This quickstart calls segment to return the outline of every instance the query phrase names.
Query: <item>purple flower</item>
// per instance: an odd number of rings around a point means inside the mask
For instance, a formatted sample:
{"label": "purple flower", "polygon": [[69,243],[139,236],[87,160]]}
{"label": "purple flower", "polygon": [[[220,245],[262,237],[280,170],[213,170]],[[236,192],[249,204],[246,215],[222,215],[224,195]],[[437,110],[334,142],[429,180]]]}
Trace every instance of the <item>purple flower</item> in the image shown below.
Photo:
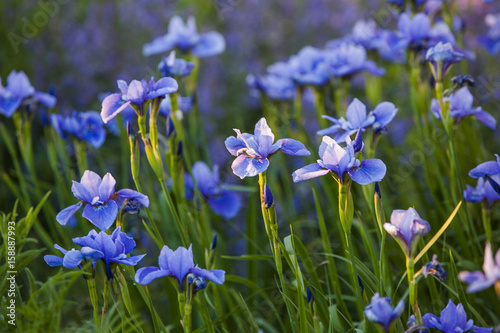
{"label": "purple flower", "polygon": [[[486,126],[491,129],[496,129],[496,119],[480,107],[472,108],[473,101],[473,97],[466,85],[447,97],[444,98],[444,102],[449,101],[450,111],[450,116],[457,119],[458,122],[463,118],[469,116],[474,116]],[[431,103],[431,110],[437,119],[441,119],[441,111],[437,100],[433,99]]]}
{"label": "purple flower", "polygon": [[330,78],[328,69],[329,67],[325,58],[325,51],[310,46],[306,46],[295,56],[292,56],[289,61],[289,66],[292,73],[291,78],[299,85],[307,85],[322,86],[329,82]]}
{"label": "purple flower", "polygon": [[216,269],[212,270],[202,269],[194,265],[192,249],[192,245],[187,249],[184,247],[179,247],[174,252],[166,244],[162,249],[158,258],[159,267],[152,266],[140,268],[136,273],[135,277],[135,281],[142,285],[148,284],[158,277],[170,276],[176,279],[180,291],[182,291],[187,275],[192,274],[200,276],[220,285],[224,283],[225,277],[225,271]]}
{"label": "purple flower", "polygon": [[453,46],[449,43],[444,44],[440,41],[437,45],[428,49],[426,55],[426,60],[432,64],[432,70],[435,80],[443,80],[447,72],[452,64],[459,62],[464,59],[464,54],[454,51]]}
{"label": "purple flower", "polygon": [[473,325],[473,319],[467,321],[467,315],[461,303],[455,305],[450,299],[446,307],[441,312],[440,317],[430,313],[425,314],[422,318],[423,324],[425,327],[434,328],[446,333],[468,332],[483,333],[489,333],[493,330],[490,328],[480,328]]}
{"label": "purple flower", "polygon": [[[500,200],[500,194],[497,193],[491,185],[490,182],[486,181],[483,177],[480,177],[475,188],[469,185],[468,184],[466,188],[463,192],[464,199],[469,202],[477,203],[486,200],[488,208],[492,209],[491,208],[494,202]],[[500,175],[497,174],[489,177],[498,184],[500,184]]]}
{"label": "purple flower", "polygon": [[178,90],[178,86],[177,81],[169,77],[165,77],[155,82],[154,78],[150,79],[149,83],[143,79],[142,81],[134,80],[129,84],[122,80],[118,80],[117,83],[121,93],[117,93],[109,95],[103,100],[102,105],[101,116],[105,124],[112,119],[119,113],[127,109],[129,105],[134,106],[141,110],[144,104],[148,101],[157,98],[163,98],[166,94],[170,94]]}
{"label": "purple flower", "polygon": [[366,59],[366,50],[362,46],[351,43],[342,43],[333,49],[327,50],[325,54],[326,60],[330,67],[331,75],[338,77],[350,76],[362,71],[367,71],[371,74],[377,76],[381,76],[385,74],[385,70],[383,68],[379,68],[374,62]]}
{"label": "purple flower", "polygon": [[422,273],[425,278],[430,274],[435,276],[441,281],[445,281],[448,275],[448,274],[440,264],[438,260],[437,261],[437,256],[438,255],[434,254],[431,261],[425,264],[422,268]]}
{"label": "purple flower", "polygon": [[491,54],[497,54],[500,50],[500,13],[495,14],[488,14],[485,18],[485,22],[488,27],[488,32],[484,35],[479,36],[478,39],[479,43]]}
{"label": "purple flower", "polygon": [[98,112],[94,111],[78,112],[74,111],[69,118],[59,114],[51,114],[50,118],[52,125],[58,134],[64,139],[68,135],[73,135],[79,139],[87,142],[95,148],[99,148],[104,143],[106,136],[106,131],[101,117]]}
{"label": "purple flower", "polygon": [[258,91],[264,93],[268,97],[273,100],[282,100],[280,101],[292,100],[294,97],[296,88],[294,82],[291,78],[270,74],[264,75],[264,76],[249,74],[246,79],[246,82],[250,89],[254,91]]}
{"label": "purple flower", "polygon": [[355,157],[354,144],[348,136],[346,139],[346,147],[342,147],[333,139],[327,136],[323,136],[322,142],[319,148],[319,153],[320,159],[315,163],[306,166],[297,170],[292,174],[294,183],[314,178],[325,175],[329,173],[333,173],[340,184],[343,184],[345,180],[345,173],[349,174],[350,178],[359,184],[364,185],[381,181],[384,177],[386,173],[386,166],[380,159],[366,159],[361,162]]}
{"label": "purple flower", "polygon": [[149,207],[149,201],[148,197],[138,192],[128,189],[123,189],[115,192],[115,186],[116,182],[112,175],[108,173],[102,178],[92,171],[86,170],[83,175],[80,183],[73,180],[72,190],[73,194],[82,201],[74,205],[67,207],[57,214],[56,219],[61,225],[65,225],[74,214],[85,204],[82,216],[103,231],[109,229],[113,223],[117,215],[120,206],[124,203],[125,199],[136,199],[145,207]]}
{"label": "purple flower", "polygon": [[169,56],[165,58],[159,63],[158,68],[164,77],[183,77],[189,75],[193,69],[195,65],[191,62],[189,62],[183,59],[177,58],[176,59],[175,52],[176,51],[172,51]]}
{"label": "purple flower", "polygon": [[430,36],[431,26],[431,22],[428,16],[423,13],[419,13],[411,18],[407,13],[402,13],[399,17],[398,24],[398,28],[399,32],[403,35],[409,45],[417,46]]}
{"label": "purple flower", "polygon": [[377,39],[373,41],[373,45],[377,50],[378,54],[384,59],[392,62],[399,63],[406,63],[406,53],[407,41],[401,33],[388,30],[382,30],[379,35]]}
{"label": "purple flower", "polygon": [[488,176],[493,176],[499,174],[500,174],[500,157],[497,153],[495,155],[497,159],[496,161],[488,161],[480,164],[471,170],[469,172],[469,176],[473,178],[478,178]]}
{"label": "purple flower", "polygon": [[146,254],[126,257],[134,249],[136,245],[135,241],[125,233],[121,231],[121,227],[117,227],[110,236],[104,230],[99,233],[92,229],[87,236],[81,237],[73,238],[74,243],[82,247],[79,251],[74,249],[68,251],[56,244],[53,246],[64,254],[63,258],[53,255],[47,255],[43,258],[49,266],[53,267],[62,265],[67,268],[81,267],[82,260],[90,260],[94,269],[96,261],[103,259],[106,266],[106,274],[109,281],[113,278],[111,267],[111,263],[116,263],[135,266]]}
{"label": "purple flower", "polygon": [[193,165],[192,172],[194,180],[201,194],[207,201],[209,205],[215,213],[222,216],[227,219],[235,217],[241,207],[241,198],[236,192],[224,189],[224,185],[219,185],[219,167],[215,164],[212,172],[204,162],[198,161]]}
{"label": "purple flower", "polygon": [[14,70],[7,76],[7,86],[3,86],[0,79],[0,113],[10,118],[13,114],[21,105],[23,101],[29,98],[32,98],[48,108],[53,108],[57,101],[55,97],[49,94],[36,91],[30,82],[27,76],[23,71],[17,72]]}
{"label": "purple flower", "polygon": [[493,258],[493,254],[491,245],[488,241],[486,244],[484,258],[483,268],[483,272],[479,271],[470,272],[466,271],[459,272],[458,278],[463,282],[469,284],[467,291],[469,293],[474,293],[485,289],[495,284],[495,288],[499,294],[500,292],[500,248],[496,253],[495,258]]}
{"label": "purple flower", "polygon": [[395,116],[398,110],[391,102],[382,102],[371,112],[367,114],[366,106],[362,102],[355,98],[347,108],[346,115],[347,120],[342,117],[337,119],[324,115],[322,117],[334,123],[334,125],[326,129],[321,130],[316,133],[319,135],[334,135],[333,139],[339,143],[344,142],[348,136],[350,136],[355,133],[360,129],[364,129],[372,126],[375,133],[376,132],[383,132],[388,124],[390,123]]}
{"label": "purple flower", "polygon": [[416,248],[420,239],[430,231],[430,226],[428,222],[420,218],[420,217],[416,210],[410,207],[408,210],[394,210],[391,215],[390,222],[383,225],[385,230],[399,243],[405,254],[409,257],[414,257]]}
{"label": "purple flower", "polygon": [[250,177],[255,176],[267,170],[270,157],[279,151],[292,156],[308,156],[310,153],[301,142],[291,139],[280,139],[274,143],[274,135],[269,127],[265,118],[261,118],[255,126],[254,135],[246,133],[242,133],[237,129],[233,129],[237,133],[237,137],[231,136],[225,140],[225,146],[232,155],[237,157],[232,164],[233,173],[241,178]]}
{"label": "purple flower", "polygon": [[400,301],[395,308],[392,307],[390,298],[386,297],[380,297],[378,292],[373,296],[369,305],[365,307],[364,313],[367,319],[378,324],[382,326],[385,332],[389,332],[390,327],[394,320],[395,320],[400,316],[404,309],[404,301]]}
{"label": "purple flower", "polygon": [[169,23],[168,32],[166,35],[157,38],[143,46],[143,55],[149,56],[169,51],[178,48],[184,53],[190,52],[199,57],[207,57],[216,55],[222,53],[225,49],[225,41],[222,35],[213,31],[201,34],[198,34],[194,17],[189,17],[185,25],[182,18],[178,16],[173,16]]}

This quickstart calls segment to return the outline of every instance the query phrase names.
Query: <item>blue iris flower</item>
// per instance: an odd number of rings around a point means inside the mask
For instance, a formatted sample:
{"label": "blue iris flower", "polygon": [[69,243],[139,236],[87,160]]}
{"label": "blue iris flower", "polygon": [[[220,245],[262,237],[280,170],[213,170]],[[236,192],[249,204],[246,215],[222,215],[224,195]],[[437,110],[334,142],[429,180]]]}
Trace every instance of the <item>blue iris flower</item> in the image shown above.
{"label": "blue iris flower", "polygon": [[184,247],[178,247],[174,252],[166,244],[162,249],[158,258],[159,267],[151,266],[138,269],[135,276],[135,281],[141,285],[145,285],[160,277],[170,276],[176,279],[180,291],[184,290],[184,285],[188,274],[194,274],[195,276],[199,276],[220,285],[224,283],[225,279],[225,271],[216,269],[212,270],[207,270],[200,268],[194,264],[192,249],[192,245],[187,249]]}
{"label": "blue iris flower", "polygon": [[478,178],[488,176],[493,176],[499,174],[500,174],[500,157],[497,153],[495,155],[497,159],[496,161],[488,161],[480,164],[474,168],[469,171],[469,176],[473,178]]}
{"label": "blue iris flower", "polygon": [[[450,111],[450,116],[457,119],[458,122],[465,117],[474,116],[486,126],[491,129],[496,129],[496,119],[480,107],[473,108],[473,96],[466,85],[447,97],[444,98],[444,102],[449,101]],[[441,119],[441,111],[437,99],[433,99],[431,103],[431,111],[437,119]]]}
{"label": "blue iris flower", "polygon": [[361,185],[365,185],[375,182],[380,182],[384,177],[386,173],[386,166],[380,159],[366,159],[361,162],[355,157],[355,153],[354,142],[348,137],[346,137],[346,147],[342,147],[333,139],[327,136],[323,136],[322,142],[319,148],[319,153],[320,159],[315,163],[306,166],[297,170],[292,174],[294,182],[299,182],[332,173],[340,184],[345,183],[345,175],[348,174],[352,180]]}
{"label": "blue iris flower", "polygon": [[224,189],[224,186],[219,184],[219,167],[215,164],[212,172],[204,162],[198,161],[193,165],[192,172],[194,180],[200,192],[211,208],[215,213],[222,216],[227,219],[235,217],[241,207],[241,198],[236,192]]}
{"label": "blue iris flower", "polygon": [[[480,177],[475,188],[469,185],[468,184],[466,188],[463,192],[464,199],[469,202],[479,203],[486,199],[487,207],[490,209],[495,202],[500,200],[500,194],[496,192],[489,181],[485,181],[484,177]],[[498,175],[489,176],[492,180],[498,184],[500,184],[500,175],[496,174]]]}
{"label": "blue iris flower", "polygon": [[[464,55],[460,52],[456,52],[451,44],[452,43],[444,43],[440,42],[436,45],[428,49],[426,55],[426,60],[432,64],[432,68],[434,77],[437,81],[440,77],[442,81],[451,65],[455,63],[459,62],[464,59]],[[439,68],[441,72],[438,73]]]}
{"label": "blue iris flower", "polygon": [[391,213],[390,223],[384,223],[383,227],[399,244],[407,257],[414,257],[419,240],[430,231],[430,227],[429,223],[421,218],[415,209],[410,207],[408,210],[395,210]]}
{"label": "blue iris flower", "polygon": [[264,93],[268,97],[273,100],[278,100],[282,101],[291,100],[295,97],[295,93],[296,87],[294,82],[291,78],[277,75],[274,74],[258,75],[249,74],[246,79],[247,84],[251,90]]}
{"label": "blue iris flower", "polygon": [[225,146],[232,155],[237,157],[232,164],[232,169],[235,174],[241,178],[250,177],[255,176],[267,170],[270,157],[280,151],[286,154],[294,156],[308,156],[310,153],[301,142],[291,139],[280,139],[274,143],[274,135],[265,118],[261,118],[255,126],[254,134],[242,133],[237,129],[233,129],[237,133],[237,137],[231,136],[225,140]]}
{"label": "blue iris flower", "polygon": [[183,59],[176,58],[175,51],[172,51],[169,56],[163,59],[158,66],[158,68],[164,77],[183,77],[189,75],[193,69],[195,65],[191,62],[189,62]]}
{"label": "blue iris flower", "polygon": [[[290,77],[297,85],[307,85],[322,86],[329,82],[330,78],[328,67],[325,57],[325,51],[309,46],[307,46],[300,50],[297,55],[291,57],[288,63],[288,69]],[[273,73],[272,67],[269,67],[268,72]]]}
{"label": "blue iris flower", "polygon": [[393,322],[400,316],[404,309],[404,301],[400,301],[395,308],[392,307],[390,298],[386,297],[380,297],[379,293],[375,293],[371,300],[370,304],[365,308],[364,313],[367,319],[378,324],[382,326],[384,332],[389,332],[390,327]]}
{"label": "blue iris flower", "polygon": [[189,17],[186,25],[180,16],[174,16],[170,21],[168,27],[168,34],[157,38],[143,46],[143,55],[149,56],[170,51],[176,48],[185,53],[190,52],[198,57],[207,57],[216,55],[222,53],[225,49],[225,41],[223,36],[219,33],[213,31],[204,33],[200,35],[197,31],[195,17]]}
{"label": "blue iris flower", "polygon": [[426,14],[422,13],[417,14],[411,18],[407,13],[402,13],[399,17],[398,24],[398,28],[399,32],[403,35],[408,45],[415,47],[419,45],[425,41],[430,36],[431,30],[431,22],[429,18]]}
{"label": "blue iris flower", "polygon": [[81,267],[81,262],[85,260],[91,261],[94,269],[97,260],[103,260],[105,263],[107,277],[110,281],[113,277],[111,266],[112,263],[124,264],[131,266],[135,266],[145,255],[126,256],[135,248],[136,244],[132,237],[127,236],[124,232],[121,231],[121,227],[117,227],[110,236],[104,230],[98,233],[92,229],[87,236],[74,238],[73,239],[74,244],[81,246],[80,250],[73,249],[68,251],[56,244],[53,246],[64,254],[62,258],[54,255],[47,255],[43,258],[49,266],[53,267],[62,265],[67,268]]}
{"label": "blue iris flower", "polygon": [[492,332],[492,328],[481,328],[474,325],[472,319],[467,321],[467,315],[462,304],[455,305],[450,299],[448,304],[441,312],[439,317],[430,313],[425,314],[422,318],[423,324],[426,327],[431,328],[435,328],[442,332],[449,333],[465,332],[486,333]]}
{"label": "blue iris flower", "polygon": [[381,102],[374,110],[367,114],[366,106],[356,98],[355,98],[347,108],[346,115],[347,120],[342,117],[337,119],[324,115],[322,117],[334,123],[331,127],[321,130],[316,133],[319,135],[334,135],[333,139],[338,143],[344,142],[348,136],[350,136],[357,132],[360,128],[363,130],[369,127],[373,127],[374,132],[381,132],[385,131],[386,127],[393,119],[399,110],[391,102]]}
{"label": "blue iris flower", "polygon": [[157,98],[161,98],[178,90],[178,85],[177,81],[169,77],[165,77],[155,82],[154,78],[151,78],[149,82],[143,79],[142,81],[134,80],[129,84],[122,80],[118,80],[117,83],[121,93],[117,93],[109,95],[103,100],[102,105],[101,116],[105,124],[112,119],[118,114],[126,109],[130,110],[129,106],[134,106],[140,110],[147,101]]}
{"label": "blue iris flower", "polygon": [[80,183],[73,180],[72,190],[73,194],[82,201],[74,205],[67,207],[57,214],[56,219],[61,225],[65,225],[74,214],[80,209],[82,205],[85,205],[82,216],[103,231],[109,229],[115,220],[119,209],[126,199],[135,199],[145,207],[149,207],[149,200],[147,196],[135,191],[128,189],[123,189],[115,192],[115,186],[116,182],[112,175],[108,173],[102,178],[97,174],[91,171],[86,170],[83,175]]}
{"label": "blue iris flower", "polygon": [[95,148],[99,148],[104,143],[106,136],[106,131],[101,117],[98,112],[94,111],[78,112],[74,111],[69,118],[59,114],[51,114],[50,118],[52,125],[57,133],[64,139],[69,135],[73,135],[79,139],[87,142]]}
{"label": "blue iris flower", "polygon": [[463,282],[469,284],[467,291],[468,293],[472,293],[480,291],[490,287],[490,286],[494,285],[500,298],[500,249],[498,249],[494,258],[493,255],[491,244],[487,242],[484,255],[483,272],[479,271],[470,272],[464,271],[459,273],[458,278]]}
{"label": "blue iris flower", "polygon": [[49,94],[36,91],[30,82],[26,74],[22,71],[18,72],[14,70],[7,76],[7,85],[3,86],[0,79],[0,113],[10,118],[13,114],[21,105],[23,101],[29,98],[32,98],[48,108],[53,108],[57,101],[55,97]]}
{"label": "blue iris flower", "polygon": [[495,14],[488,14],[485,18],[485,22],[488,27],[488,32],[484,35],[480,35],[478,38],[479,43],[491,54],[496,54],[500,52],[500,13]]}
{"label": "blue iris flower", "polygon": [[357,45],[353,43],[341,43],[341,44],[332,49],[327,50],[325,55],[327,63],[329,64],[331,74],[336,77],[350,76],[358,73],[362,71],[366,71],[375,76],[381,76],[385,74],[385,69],[377,67],[375,62],[367,60],[366,52],[365,48],[360,45]]}

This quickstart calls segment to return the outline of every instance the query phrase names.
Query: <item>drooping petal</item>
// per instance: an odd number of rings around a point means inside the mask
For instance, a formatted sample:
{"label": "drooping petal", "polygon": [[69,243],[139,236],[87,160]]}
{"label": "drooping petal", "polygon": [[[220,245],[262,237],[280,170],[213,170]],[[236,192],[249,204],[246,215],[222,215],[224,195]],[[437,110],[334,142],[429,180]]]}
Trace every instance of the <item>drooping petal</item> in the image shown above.
{"label": "drooping petal", "polygon": [[88,259],[92,261],[94,261],[102,259],[104,257],[104,253],[94,248],[88,247],[82,247],[81,251],[82,256],[84,259]]}
{"label": "drooping petal", "polygon": [[304,144],[296,140],[286,138],[284,139],[277,140],[279,141],[281,146],[280,149],[283,153],[294,156],[308,156],[311,154],[304,145]]}
{"label": "drooping petal", "polygon": [[203,277],[215,283],[220,285],[224,283],[225,279],[225,271],[216,269],[212,270],[208,270],[202,269],[198,267],[192,267],[189,272]]}
{"label": "drooping petal", "polygon": [[24,99],[17,97],[6,98],[0,95],[0,114],[4,114],[7,118],[10,118],[19,107]]}
{"label": "drooping petal", "polygon": [[84,258],[80,251],[74,249],[69,251],[65,255],[63,259],[63,266],[67,268],[72,268],[77,267]]}
{"label": "drooping petal", "polygon": [[246,177],[251,177],[266,171],[269,165],[269,160],[266,158],[252,158],[245,155],[239,155],[233,162],[231,167],[235,175],[239,176],[242,179]]}
{"label": "drooping petal", "polygon": [[115,187],[116,181],[112,175],[108,172],[103,178],[101,183],[100,183],[98,191],[100,200],[104,202],[108,201],[112,195],[115,191]]}
{"label": "drooping petal", "polygon": [[217,55],[225,51],[225,39],[220,33],[216,32],[208,32],[201,35],[199,40],[197,44],[191,49],[192,53],[198,57],[207,57]]}
{"label": "drooping petal", "polygon": [[45,255],[44,258],[45,262],[51,267],[55,267],[58,266],[63,265],[63,259],[64,258],[53,255]]}
{"label": "drooping petal", "polygon": [[144,285],[148,284],[157,278],[167,276],[171,274],[168,270],[163,270],[153,266],[148,266],[150,267],[145,267],[138,269],[136,273],[134,278],[136,282],[142,285]]}
{"label": "drooping petal", "polygon": [[135,266],[146,254],[141,254],[143,255],[137,255],[129,257],[127,257],[124,255],[120,258],[112,258],[111,261],[114,262],[131,266]]}
{"label": "drooping petal", "polygon": [[298,182],[314,178],[328,174],[330,170],[322,168],[318,163],[315,163],[308,165],[297,170],[292,174],[293,180],[295,183]]}
{"label": "drooping petal", "polygon": [[500,172],[500,164],[496,161],[488,161],[478,165],[478,166],[469,171],[469,176],[473,178],[477,178],[486,176],[487,175],[492,175],[499,174]]}
{"label": "drooping petal", "polygon": [[57,101],[56,97],[47,93],[46,93],[35,91],[33,95],[33,97],[37,100],[43,105],[48,108],[52,108],[56,106]]}
{"label": "drooping petal", "polygon": [[435,328],[439,326],[440,327],[439,321],[439,317],[438,317],[435,315],[430,313],[427,313],[422,317],[422,321],[424,326],[430,328]]}
{"label": "drooping petal", "polygon": [[207,164],[201,161],[198,161],[193,165],[192,170],[193,177],[196,183],[196,184],[202,195],[207,197],[212,194],[215,189],[218,185],[214,178],[212,173]]}
{"label": "drooping petal", "polygon": [[117,190],[118,198],[115,200],[118,206],[120,206],[123,204],[124,199],[134,199],[138,201],[139,203],[145,207],[149,206],[149,197],[139,192],[129,189],[122,189],[118,191]]}
{"label": "drooping petal", "polygon": [[364,185],[369,184],[375,182],[380,182],[384,178],[387,169],[385,165],[381,160],[377,159],[367,159],[362,161],[360,166],[356,168],[349,170],[348,172],[353,181],[357,182],[359,184]]}
{"label": "drooping petal", "polygon": [[118,212],[118,205],[111,199],[107,204],[99,206],[93,206],[89,204],[85,205],[82,216],[88,220],[102,231],[104,231],[110,228],[115,220]]}
{"label": "drooping petal", "polygon": [[241,198],[239,194],[233,191],[226,191],[221,192],[220,194],[209,197],[208,202],[212,210],[217,214],[222,216],[227,219],[234,218],[238,213],[241,207]]}
{"label": "drooping petal", "polygon": [[149,56],[165,52],[172,50],[175,46],[175,41],[167,36],[161,36],[156,38],[151,42],[144,45],[142,51],[144,56]]}
{"label": "drooping petal", "polygon": [[494,130],[496,127],[497,120],[489,113],[485,111],[481,110],[474,114],[476,118],[489,128]]}
{"label": "drooping petal", "polygon": [[131,103],[130,101],[124,102],[122,99],[122,94],[112,94],[103,99],[102,105],[101,116],[104,123],[108,123],[112,119],[118,114],[127,108]]}
{"label": "drooping petal", "polygon": [[62,225],[66,225],[71,218],[81,207],[83,203],[79,201],[79,203],[70,206],[64,209],[56,215],[56,221],[60,223]]}
{"label": "drooping petal", "polygon": [[233,156],[237,156],[238,149],[239,150],[247,147],[245,143],[242,139],[234,137],[235,136],[230,136],[224,141],[225,145],[228,150]]}

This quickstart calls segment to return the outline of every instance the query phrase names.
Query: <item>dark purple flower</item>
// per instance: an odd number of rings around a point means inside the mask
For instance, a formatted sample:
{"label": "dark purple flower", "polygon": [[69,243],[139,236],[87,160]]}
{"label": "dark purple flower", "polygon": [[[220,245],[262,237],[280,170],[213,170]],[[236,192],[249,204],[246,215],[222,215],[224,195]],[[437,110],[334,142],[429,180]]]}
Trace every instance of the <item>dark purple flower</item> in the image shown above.
{"label": "dark purple flower", "polygon": [[95,148],[99,148],[104,143],[106,136],[106,131],[101,117],[98,112],[94,111],[78,112],[74,111],[69,118],[59,114],[51,114],[50,118],[52,125],[58,134],[64,139],[68,135],[72,135],[87,142]]}
{"label": "dark purple flower", "polygon": [[126,199],[136,199],[145,207],[149,207],[149,200],[147,196],[135,191],[128,189],[123,189],[115,192],[115,186],[116,182],[112,175],[108,173],[102,178],[92,171],[86,170],[83,175],[80,183],[73,180],[72,190],[73,194],[82,201],[74,205],[67,207],[57,214],[56,219],[61,225],[65,225],[74,214],[85,204],[82,216],[103,231],[109,229],[115,220],[120,207]]}
{"label": "dark purple flower", "polygon": [[404,309],[404,301],[400,301],[395,308],[392,307],[390,298],[386,297],[381,297],[377,291],[373,296],[369,305],[365,307],[364,313],[367,319],[382,326],[384,332],[389,332],[390,327],[393,322],[400,316]]}
{"label": "dark purple flower", "polygon": [[155,82],[154,77],[148,82],[143,79],[142,81],[134,80],[129,84],[122,80],[118,80],[117,83],[121,93],[117,93],[109,95],[103,100],[102,105],[101,116],[105,124],[119,113],[127,109],[129,105],[134,106],[141,110],[144,104],[148,101],[157,98],[162,98],[166,95],[178,91],[178,86],[177,81],[169,77],[165,77]]}
{"label": "dark purple flower", "polygon": [[398,110],[391,102],[382,102],[372,111],[368,115],[367,112],[366,107],[362,102],[355,98],[347,108],[346,115],[347,120],[342,117],[337,119],[324,115],[322,117],[334,123],[334,125],[326,129],[321,130],[316,133],[319,135],[334,135],[333,139],[339,143],[344,142],[348,136],[350,136],[355,133],[360,129],[364,130],[372,125],[374,132],[382,132],[395,116]]}
{"label": "dark purple flower", "polygon": [[445,281],[448,275],[448,274],[440,264],[438,260],[437,261],[437,256],[438,255],[434,254],[431,261],[425,264],[422,268],[422,273],[426,279],[429,274],[436,276],[440,281]]}
{"label": "dark purple flower", "polygon": [[[444,98],[444,102],[449,101],[450,112],[450,116],[457,119],[458,122],[463,118],[469,116],[474,116],[486,126],[491,129],[496,129],[496,119],[480,107],[473,108],[473,96],[466,85],[447,97]],[[431,110],[437,119],[441,119],[441,111],[437,100],[433,99],[431,103]]]}
{"label": "dark purple flower", "polygon": [[53,108],[57,101],[55,97],[49,94],[36,91],[30,82],[27,76],[23,71],[17,72],[14,69],[7,78],[7,86],[3,86],[0,79],[0,113],[10,118],[15,111],[20,107],[23,101],[29,98],[32,98],[48,108]]}
{"label": "dark purple flower", "polygon": [[176,59],[175,52],[176,51],[172,51],[169,56],[165,58],[159,63],[158,68],[164,77],[183,77],[189,75],[193,69],[195,65],[191,62],[189,62],[183,59],[177,58]]}
{"label": "dark purple flower", "polygon": [[420,218],[419,214],[417,213],[415,209],[410,207],[408,210],[394,210],[391,215],[391,223],[384,223],[383,227],[399,244],[408,257],[414,257],[416,248],[420,239],[430,231],[430,226],[428,222]]}
{"label": "dark purple flower", "polygon": [[204,162],[198,161],[193,165],[192,172],[194,180],[201,194],[207,201],[212,210],[217,214],[222,216],[227,219],[235,217],[241,207],[241,198],[236,192],[224,189],[224,185],[219,185],[219,167],[215,164],[212,172]]}
{"label": "dark purple flower", "polygon": [[480,328],[473,325],[473,319],[467,321],[467,315],[462,305],[462,304],[455,305],[450,299],[446,307],[441,312],[440,317],[430,313],[425,314],[422,318],[423,324],[425,327],[434,328],[446,333],[468,332],[483,333],[491,333],[492,329],[490,328]]}
{"label": "dark purple flower", "polygon": [[117,227],[110,236],[104,230],[99,233],[92,229],[87,236],[81,237],[73,238],[74,243],[82,247],[79,251],[74,249],[67,251],[56,244],[53,246],[65,254],[63,258],[52,255],[45,255],[44,259],[50,267],[62,265],[67,268],[73,268],[80,266],[83,260],[90,260],[94,268],[96,261],[101,260],[105,261],[107,278],[110,280],[114,277],[111,270],[111,263],[116,263],[134,266],[146,255],[126,256],[135,248],[136,244],[132,237],[127,236],[124,232],[121,231],[121,227]]}
{"label": "dark purple flower", "polygon": [[190,273],[207,279],[219,285],[223,284],[225,279],[225,271],[216,269],[212,270],[202,269],[194,265],[192,249],[192,245],[187,249],[184,247],[179,247],[174,252],[166,244],[162,249],[158,259],[159,267],[152,266],[140,268],[136,273],[135,277],[135,281],[142,285],[148,284],[157,278],[166,276],[170,276],[176,279],[180,291],[183,290],[185,279]]}
{"label": "dark purple flower", "polygon": [[485,248],[483,268],[483,272],[479,271],[470,272],[466,271],[459,272],[458,278],[463,282],[469,284],[467,291],[469,293],[474,293],[486,289],[493,285],[500,290],[500,248],[497,252],[494,259],[491,245],[488,241]]}
{"label": "dark purple flower", "polygon": [[231,136],[225,140],[225,146],[232,155],[237,157],[232,164],[233,173],[241,178],[256,176],[268,169],[269,163],[269,158],[279,151],[292,156],[308,156],[310,153],[301,142],[291,139],[280,139],[274,143],[274,135],[269,127],[265,118],[261,118],[255,126],[254,134],[242,133],[237,129],[234,129],[238,137]]}
{"label": "dark purple flower", "polygon": [[166,35],[157,38],[143,46],[143,55],[148,56],[170,51],[177,47],[184,53],[190,52],[199,57],[207,57],[219,54],[225,50],[225,41],[222,35],[214,31],[198,34],[194,17],[189,17],[185,25],[182,18],[178,16],[173,16],[169,23],[168,32]]}
{"label": "dark purple flower", "polygon": [[359,184],[364,185],[381,181],[384,177],[386,173],[386,166],[380,159],[366,159],[361,162],[355,158],[354,145],[349,136],[346,139],[346,147],[342,147],[333,139],[327,136],[323,136],[322,142],[319,148],[319,153],[320,159],[315,163],[306,166],[297,170],[292,174],[294,183],[314,178],[325,175],[329,173],[333,173],[339,183],[344,184],[345,173],[349,174],[350,178]]}
{"label": "dark purple flower", "polygon": [[338,77],[350,76],[362,71],[366,71],[375,76],[381,76],[385,74],[385,69],[377,67],[376,63],[366,59],[366,51],[364,47],[351,43],[343,43],[334,48],[326,51],[325,56],[330,67],[331,75]]}

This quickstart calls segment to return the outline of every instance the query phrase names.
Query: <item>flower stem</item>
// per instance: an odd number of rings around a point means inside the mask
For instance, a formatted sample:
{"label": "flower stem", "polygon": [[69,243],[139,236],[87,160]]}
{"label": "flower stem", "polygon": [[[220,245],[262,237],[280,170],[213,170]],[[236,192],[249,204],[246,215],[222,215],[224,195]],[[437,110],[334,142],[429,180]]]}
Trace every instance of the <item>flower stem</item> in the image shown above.
{"label": "flower stem", "polygon": [[104,282],[103,299],[104,302],[103,302],[101,322],[101,326],[103,326],[105,318],[107,312],[109,295],[109,290],[110,292],[109,286],[110,282],[106,276],[106,278]]}
{"label": "flower stem", "polygon": [[415,275],[414,268],[414,259],[409,255],[406,260],[407,274],[409,286],[409,302],[414,312],[417,323],[420,325],[422,324],[422,318],[420,310],[418,306],[417,297],[417,283],[413,276]]}
{"label": "flower stem", "polygon": [[90,299],[93,307],[93,316],[96,327],[100,327],[99,315],[98,302],[98,298],[95,281],[94,277],[91,276],[93,275],[90,275],[86,276],[88,288],[89,290]]}

